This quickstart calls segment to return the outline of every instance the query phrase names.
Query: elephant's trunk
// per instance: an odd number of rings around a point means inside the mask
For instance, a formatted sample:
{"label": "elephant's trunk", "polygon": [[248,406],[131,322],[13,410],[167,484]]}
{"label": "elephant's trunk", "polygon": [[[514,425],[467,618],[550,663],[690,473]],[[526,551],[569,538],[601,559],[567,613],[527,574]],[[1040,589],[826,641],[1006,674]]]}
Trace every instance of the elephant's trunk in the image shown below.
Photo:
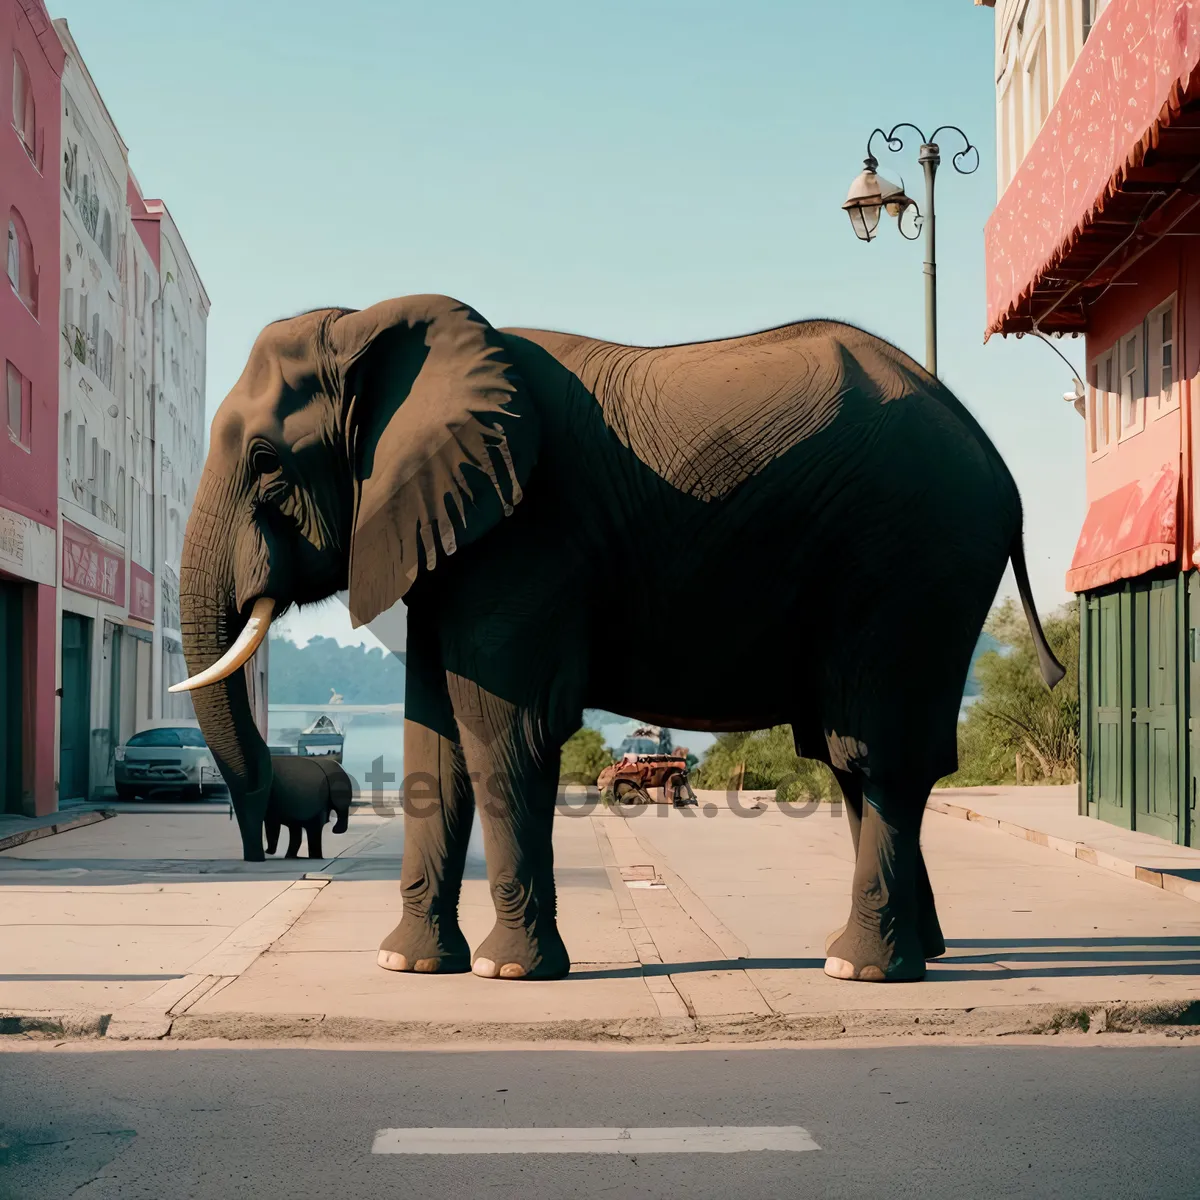
{"label": "elephant's trunk", "polygon": [[[231,521],[214,513],[208,493],[213,483],[206,473],[189,520],[182,555],[180,591],[181,629],[186,661],[193,676],[211,667],[227,653],[240,631],[234,601],[233,554],[230,536]],[[244,670],[239,668],[222,679],[197,688],[191,695],[201,730],[229,788],[242,839],[245,861],[264,861],[263,826],[272,779],[270,754],[252,716]]]}

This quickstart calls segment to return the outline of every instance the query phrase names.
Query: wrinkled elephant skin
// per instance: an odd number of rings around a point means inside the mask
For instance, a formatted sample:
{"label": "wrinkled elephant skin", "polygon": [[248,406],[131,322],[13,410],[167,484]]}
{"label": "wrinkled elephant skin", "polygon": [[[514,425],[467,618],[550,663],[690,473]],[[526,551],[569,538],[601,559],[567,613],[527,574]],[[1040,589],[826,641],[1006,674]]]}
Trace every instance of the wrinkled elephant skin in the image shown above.
{"label": "wrinkled elephant skin", "polygon": [[[365,310],[323,309],[268,325],[213,423],[210,451],[185,540],[181,597],[186,656],[193,673],[236,660],[260,617],[347,591],[354,623],[367,623],[403,598],[408,612],[402,919],[379,949],[381,967],[419,972],[466,971],[497,979],[557,979],[571,966],[556,923],[552,830],[561,746],[590,706],[677,728],[742,731],[790,722],[799,753],[831,765],[848,799],[857,858],[848,921],[829,942],[828,974],[863,981],[918,980],[943,943],[920,846],[920,821],[932,783],[955,768],[958,707],[976,640],[1005,568],[1011,560],[1048,684],[1062,676],[1036,618],[1023,559],[1021,502],[1010,472],[976,421],[939,381],[892,346],[852,326],[816,320],[725,340],[646,349],[539,330],[498,330],[468,306],[442,295],[388,300]],[[199,721],[232,792],[247,857],[261,856],[261,826],[292,766],[270,760],[250,713],[240,668],[194,690]],[[468,838],[476,810],[482,822],[495,927],[471,955],[456,916]],[[672,570],[648,584],[639,572],[668,548]],[[662,670],[663,633],[681,649]]]}

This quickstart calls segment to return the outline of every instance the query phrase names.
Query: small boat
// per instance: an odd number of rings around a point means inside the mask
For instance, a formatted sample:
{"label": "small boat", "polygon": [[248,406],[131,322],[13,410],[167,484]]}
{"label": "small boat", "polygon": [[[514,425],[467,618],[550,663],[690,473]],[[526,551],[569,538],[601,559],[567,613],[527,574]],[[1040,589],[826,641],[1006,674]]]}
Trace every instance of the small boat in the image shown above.
{"label": "small boat", "polygon": [[297,740],[297,754],[303,756],[330,756],[340,763],[342,759],[344,740],[344,735],[328,714],[322,714],[310,725],[302,731]]}
{"label": "small boat", "polygon": [[344,734],[328,715],[322,714],[306,728],[300,729],[293,727],[279,730],[267,741],[271,756],[332,756],[338,763],[342,762]]}

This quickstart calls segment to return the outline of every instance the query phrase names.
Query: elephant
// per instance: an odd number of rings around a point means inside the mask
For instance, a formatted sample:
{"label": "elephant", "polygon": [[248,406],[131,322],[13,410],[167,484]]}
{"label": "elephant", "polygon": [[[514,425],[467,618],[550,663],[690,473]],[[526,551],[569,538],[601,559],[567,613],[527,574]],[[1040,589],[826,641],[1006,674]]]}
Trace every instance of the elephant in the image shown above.
{"label": "elephant", "polygon": [[[243,665],[281,612],[343,593],[354,625],[366,624],[402,600],[407,613],[401,919],[377,953],[384,969],[526,980],[563,978],[571,962],[557,926],[552,837],[561,745],[581,724],[585,706],[663,726],[717,732],[791,724],[798,754],[830,765],[846,798],[856,855],[848,921],[829,941],[825,972],[840,980],[917,981],[944,946],[919,840],[922,817],[933,783],[957,768],[956,722],[973,649],[1010,560],[1046,683],[1064,675],[1041,630],[1026,572],[1021,501],[1012,475],[979,424],[943,384],[896,347],[852,325],[815,319],[721,340],[642,348],[546,329],[496,328],[469,305],[443,295],[390,299],[364,309],[322,308],[270,323],[256,339],[243,373],[219,408],[184,541],[180,594],[183,638],[197,718],[230,789],[247,859],[260,859],[273,767],[248,705]],[[479,811],[495,925],[472,954],[456,913],[469,832]],[[691,650],[661,669],[661,630]],[[649,578],[639,570],[667,549],[672,569]]]}
{"label": "elephant", "polygon": [[276,853],[281,826],[287,826],[290,840],[284,857],[298,858],[302,830],[306,833],[310,858],[322,858],[322,831],[331,813],[336,814],[333,832],[339,834],[346,832],[352,796],[352,781],[339,763],[327,756],[271,756],[272,776],[270,795],[264,819],[266,835],[266,854]]}

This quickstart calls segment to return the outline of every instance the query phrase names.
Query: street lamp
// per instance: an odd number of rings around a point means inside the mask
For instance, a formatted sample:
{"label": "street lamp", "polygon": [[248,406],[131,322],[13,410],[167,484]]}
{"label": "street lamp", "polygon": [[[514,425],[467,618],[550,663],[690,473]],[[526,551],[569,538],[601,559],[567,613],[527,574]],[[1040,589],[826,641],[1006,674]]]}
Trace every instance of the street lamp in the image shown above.
{"label": "street lamp", "polygon": [[[952,131],[962,138],[965,147],[952,156],[952,165],[959,174],[971,174],[979,167],[979,152],[961,129],[951,125],[939,126],[929,138],[916,126],[906,122],[895,126],[887,133],[877,127],[869,137],[863,171],[853,181],[843,206],[858,239],[869,242],[875,236],[882,209],[895,218],[899,232],[909,240],[915,240],[924,233],[926,237],[926,252],[924,264],[926,303],[926,367],[932,375],[937,375],[936,259],[935,244],[935,175],[941,160],[936,137],[944,131]],[[895,153],[903,150],[903,140],[896,134],[899,129],[910,129],[921,137],[918,160],[924,171],[926,190],[925,212],[905,193],[903,185],[893,184],[878,174],[878,162],[871,149],[875,136],[883,136],[889,151]],[[911,234],[905,230],[905,216],[912,213]],[[973,165],[965,165],[973,154]]]}

